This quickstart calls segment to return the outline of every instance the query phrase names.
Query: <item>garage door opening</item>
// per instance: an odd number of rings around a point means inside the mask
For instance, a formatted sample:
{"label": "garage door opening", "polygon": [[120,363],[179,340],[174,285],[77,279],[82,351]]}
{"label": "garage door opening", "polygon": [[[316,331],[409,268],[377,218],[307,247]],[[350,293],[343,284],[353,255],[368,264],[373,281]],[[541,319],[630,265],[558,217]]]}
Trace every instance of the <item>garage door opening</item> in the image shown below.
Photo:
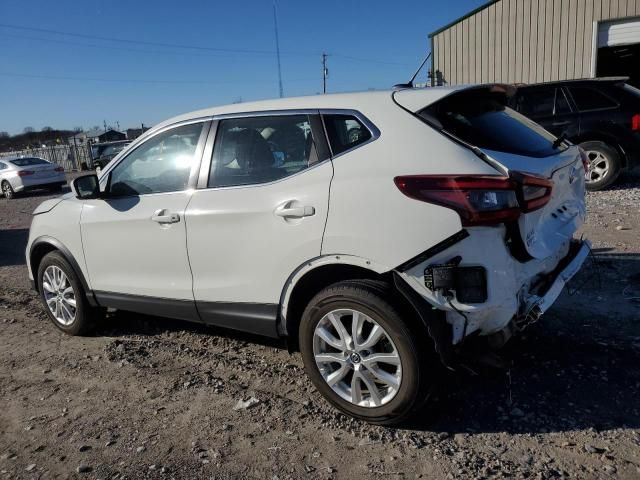
{"label": "garage door opening", "polygon": [[628,76],[630,84],[640,88],[640,18],[627,19],[600,23],[598,27],[596,73],[596,77],[617,76]]}

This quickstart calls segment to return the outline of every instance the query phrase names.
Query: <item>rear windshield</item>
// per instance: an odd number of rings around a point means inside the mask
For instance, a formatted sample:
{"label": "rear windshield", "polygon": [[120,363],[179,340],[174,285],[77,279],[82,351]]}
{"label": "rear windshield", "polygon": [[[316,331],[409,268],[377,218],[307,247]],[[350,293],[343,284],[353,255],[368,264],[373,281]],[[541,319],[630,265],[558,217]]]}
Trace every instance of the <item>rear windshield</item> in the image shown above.
{"label": "rear windshield", "polygon": [[10,162],[17,166],[21,167],[46,164],[50,163],[42,159],[36,158],[23,158],[19,159],[13,160]]}
{"label": "rear windshield", "polygon": [[451,95],[419,112],[420,116],[433,126],[450,134],[469,144],[480,148],[534,157],[543,157],[555,154],[567,148],[565,144],[561,144],[555,149],[553,145],[556,138],[537,124],[526,117],[505,106],[507,99],[503,93],[494,93],[483,90],[472,90]]}

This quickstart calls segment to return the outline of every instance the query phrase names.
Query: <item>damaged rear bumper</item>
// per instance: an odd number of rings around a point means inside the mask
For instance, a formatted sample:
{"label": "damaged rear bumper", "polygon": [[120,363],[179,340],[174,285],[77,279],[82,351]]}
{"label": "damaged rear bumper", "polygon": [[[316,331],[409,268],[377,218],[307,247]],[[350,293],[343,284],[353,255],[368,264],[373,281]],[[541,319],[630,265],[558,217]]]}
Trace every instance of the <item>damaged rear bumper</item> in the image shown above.
{"label": "damaged rear bumper", "polygon": [[[511,254],[504,241],[504,231],[494,228],[469,230],[469,235],[455,244],[403,271],[394,271],[420,298],[427,308],[441,310],[451,330],[450,343],[456,344],[472,333],[487,336],[510,337],[512,332],[521,330],[538,319],[555,301],[568,281],[577,273],[589,254],[590,242],[568,238],[554,254],[544,259],[534,259],[524,262],[516,260]],[[453,262],[460,267],[461,273],[474,272],[473,268],[482,267],[486,273],[486,297],[476,295],[477,300],[464,300],[471,295],[460,295],[454,290],[434,288],[434,279],[430,274],[435,266],[449,266]]]}

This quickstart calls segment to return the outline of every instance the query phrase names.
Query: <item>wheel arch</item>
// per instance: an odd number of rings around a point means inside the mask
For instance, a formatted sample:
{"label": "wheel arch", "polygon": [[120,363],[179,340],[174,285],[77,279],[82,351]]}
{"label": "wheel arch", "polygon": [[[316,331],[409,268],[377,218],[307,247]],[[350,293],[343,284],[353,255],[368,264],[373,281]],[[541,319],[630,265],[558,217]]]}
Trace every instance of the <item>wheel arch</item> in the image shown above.
{"label": "wheel arch", "polygon": [[294,349],[297,342],[297,331],[300,318],[306,306],[313,296],[325,287],[342,280],[357,279],[391,279],[391,272],[384,267],[364,258],[350,255],[332,254],[315,258],[299,266],[289,277],[284,287],[281,295],[277,329],[279,334],[288,338],[290,349]]}
{"label": "wheel arch", "polygon": [[85,292],[88,301],[91,306],[96,306],[97,303],[83,273],[81,268],[68,248],[56,238],[48,236],[40,236],[33,241],[29,250],[29,264],[34,281],[35,289],[39,292],[40,287],[38,281],[38,270],[41,262],[45,255],[53,251],[59,252],[70,265],[81,284]]}
{"label": "wheel arch", "polygon": [[581,143],[593,141],[602,142],[614,149],[619,155],[622,162],[622,168],[625,169],[629,167],[629,161],[625,150],[618,139],[614,135],[595,131],[593,132],[585,132],[572,139],[572,142],[577,145]]}

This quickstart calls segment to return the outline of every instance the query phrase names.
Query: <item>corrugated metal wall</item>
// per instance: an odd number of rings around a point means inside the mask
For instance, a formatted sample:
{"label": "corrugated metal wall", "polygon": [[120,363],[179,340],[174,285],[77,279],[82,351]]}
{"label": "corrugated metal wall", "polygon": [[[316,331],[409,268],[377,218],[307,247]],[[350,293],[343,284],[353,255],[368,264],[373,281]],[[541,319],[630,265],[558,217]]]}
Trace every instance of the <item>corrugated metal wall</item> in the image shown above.
{"label": "corrugated metal wall", "polygon": [[500,0],[438,33],[433,36],[433,47],[434,69],[442,72],[446,84],[497,82],[524,82],[529,83],[576,78],[591,77],[594,21],[620,18],[640,15],[640,0]]}

